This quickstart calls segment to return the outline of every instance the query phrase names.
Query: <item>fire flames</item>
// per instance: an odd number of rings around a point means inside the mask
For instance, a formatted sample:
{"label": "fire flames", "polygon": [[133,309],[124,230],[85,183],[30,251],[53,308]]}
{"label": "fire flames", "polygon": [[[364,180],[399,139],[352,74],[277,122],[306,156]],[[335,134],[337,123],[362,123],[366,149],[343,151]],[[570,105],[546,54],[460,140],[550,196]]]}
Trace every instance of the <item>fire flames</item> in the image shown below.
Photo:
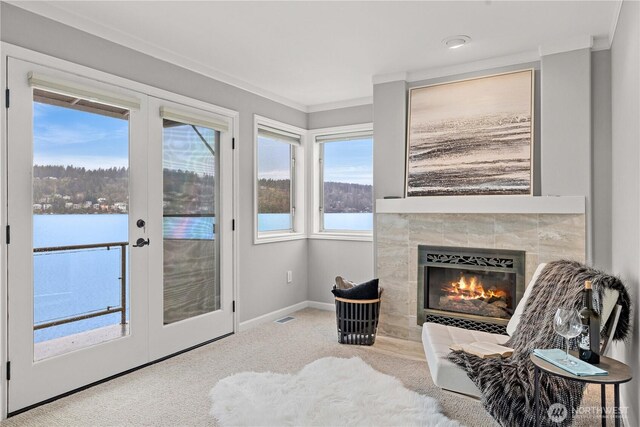
{"label": "fire flames", "polygon": [[463,276],[456,282],[451,282],[450,285],[449,296],[453,296],[459,300],[471,300],[475,299],[488,300],[494,298],[506,298],[507,296],[506,292],[501,290],[485,289],[482,284],[476,276],[468,278]]}

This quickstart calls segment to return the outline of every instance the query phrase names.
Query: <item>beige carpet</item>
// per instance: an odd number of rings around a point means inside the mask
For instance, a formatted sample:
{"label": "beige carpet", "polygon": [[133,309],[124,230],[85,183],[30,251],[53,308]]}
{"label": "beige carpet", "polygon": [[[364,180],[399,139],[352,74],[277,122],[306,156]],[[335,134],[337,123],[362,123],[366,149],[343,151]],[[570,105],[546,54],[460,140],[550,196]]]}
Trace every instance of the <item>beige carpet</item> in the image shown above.
{"label": "beige carpet", "polygon": [[[269,371],[281,373],[295,372],[316,359],[327,356],[348,357],[357,355],[378,371],[395,376],[409,389],[436,398],[442,405],[445,415],[469,426],[494,426],[495,424],[478,401],[439,389],[432,382],[418,344],[380,337],[374,347],[361,347],[338,344],[336,339],[334,314],[313,309],[306,309],[294,314],[295,320],[282,325],[271,322],[162,362],[11,418],[1,423],[2,427],[9,426],[189,426],[217,425],[209,413],[210,405],[208,393],[218,380],[234,373],[246,371]],[[598,406],[599,391],[590,392],[588,404]],[[589,420],[578,425],[593,425],[594,419]]]}

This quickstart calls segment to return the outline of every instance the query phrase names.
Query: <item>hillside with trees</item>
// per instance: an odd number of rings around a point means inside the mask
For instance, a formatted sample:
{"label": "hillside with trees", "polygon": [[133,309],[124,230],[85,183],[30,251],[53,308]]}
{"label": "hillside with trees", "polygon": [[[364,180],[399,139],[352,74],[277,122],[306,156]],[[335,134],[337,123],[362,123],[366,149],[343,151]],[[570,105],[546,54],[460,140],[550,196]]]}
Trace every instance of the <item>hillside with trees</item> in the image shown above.
{"label": "hillside with trees", "polygon": [[333,182],[325,182],[324,187],[324,213],[369,213],[373,212],[373,190],[371,185],[365,185],[349,183]]}
{"label": "hillside with trees", "polygon": [[[324,185],[324,213],[369,213],[373,211],[373,194],[371,185],[365,185],[348,183],[332,182],[326,182]],[[285,180],[261,179],[259,182],[258,200],[259,206],[259,213],[286,213],[290,211],[290,180]]]}
{"label": "hillside with trees", "polygon": [[[33,192],[33,213],[38,214],[72,214],[95,213],[128,213],[128,180],[129,172],[127,168],[116,168],[89,170],[81,167],[65,166],[43,166],[35,165],[34,169]],[[187,171],[165,169],[163,181],[164,189],[164,213],[214,213],[215,178],[210,175],[200,175]]]}
{"label": "hillside with trees", "polygon": [[[36,166],[34,168],[33,195],[33,213],[39,214],[124,213],[128,212],[128,177],[129,173],[127,168],[115,168],[91,170],[70,166]],[[180,214],[189,213],[213,213],[215,209],[215,178],[210,175],[201,175],[187,171],[164,169],[164,213]],[[327,182],[324,186],[324,212],[329,213],[371,213],[373,203],[372,186],[351,183]],[[286,213],[290,211],[290,180],[260,179],[259,184],[259,213]]]}
{"label": "hillside with trees", "polygon": [[35,165],[33,171],[33,207],[34,213],[88,213],[93,211],[107,213],[119,213],[126,212],[128,200],[128,168],[116,168],[89,170],[82,167],[64,166],[43,166]]}

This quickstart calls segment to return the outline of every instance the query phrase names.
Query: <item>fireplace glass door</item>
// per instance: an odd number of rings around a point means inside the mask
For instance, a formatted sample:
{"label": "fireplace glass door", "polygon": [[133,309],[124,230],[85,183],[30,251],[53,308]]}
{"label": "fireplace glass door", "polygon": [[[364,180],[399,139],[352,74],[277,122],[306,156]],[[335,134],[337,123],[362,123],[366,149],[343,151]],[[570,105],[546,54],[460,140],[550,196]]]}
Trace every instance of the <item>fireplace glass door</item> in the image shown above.
{"label": "fireplace glass door", "polygon": [[504,272],[488,271],[463,268],[453,268],[434,266],[427,266],[426,270],[427,292],[425,292],[425,307],[429,309],[503,319],[509,319],[515,310],[514,301],[516,286],[516,272]]}
{"label": "fireplace glass door", "polygon": [[505,333],[504,328],[513,314],[518,303],[524,294],[525,272],[525,252],[492,248],[470,248],[418,245],[418,256],[417,323],[421,324],[428,321],[473,329]]}

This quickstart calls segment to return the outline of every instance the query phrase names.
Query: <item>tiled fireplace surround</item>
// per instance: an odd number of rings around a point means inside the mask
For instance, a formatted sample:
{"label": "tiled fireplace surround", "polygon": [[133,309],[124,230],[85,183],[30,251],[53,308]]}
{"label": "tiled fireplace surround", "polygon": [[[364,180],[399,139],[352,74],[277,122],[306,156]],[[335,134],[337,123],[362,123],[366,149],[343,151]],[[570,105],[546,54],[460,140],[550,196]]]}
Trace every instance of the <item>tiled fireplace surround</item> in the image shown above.
{"label": "tiled fireplace surround", "polygon": [[480,248],[496,248],[526,251],[525,283],[528,284],[538,264],[559,259],[572,259],[585,262],[585,215],[581,213],[463,213],[376,213],[376,263],[380,286],[384,287],[379,333],[385,335],[417,341],[421,340],[421,326],[417,325],[417,271],[418,244],[428,245]]}

